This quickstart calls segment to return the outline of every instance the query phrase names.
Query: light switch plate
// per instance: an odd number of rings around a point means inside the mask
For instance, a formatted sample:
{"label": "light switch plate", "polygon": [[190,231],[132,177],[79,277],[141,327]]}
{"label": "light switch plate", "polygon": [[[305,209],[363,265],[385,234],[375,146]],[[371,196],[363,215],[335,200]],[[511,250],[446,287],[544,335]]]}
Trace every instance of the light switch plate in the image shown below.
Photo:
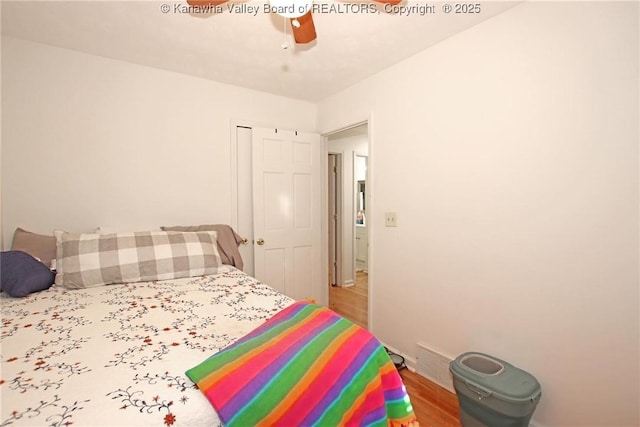
{"label": "light switch plate", "polygon": [[397,227],[397,216],[396,212],[386,212],[385,215],[385,226],[388,227]]}

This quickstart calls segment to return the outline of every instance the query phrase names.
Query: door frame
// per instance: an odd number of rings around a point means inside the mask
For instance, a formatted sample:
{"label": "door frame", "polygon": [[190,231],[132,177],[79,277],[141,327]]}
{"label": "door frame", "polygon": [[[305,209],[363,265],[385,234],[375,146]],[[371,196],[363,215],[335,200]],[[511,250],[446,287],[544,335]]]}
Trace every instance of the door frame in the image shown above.
{"label": "door frame", "polygon": [[[375,232],[374,228],[375,198],[372,196],[375,190],[374,157],[374,137],[373,126],[374,118],[372,112],[365,117],[361,117],[361,120],[349,121],[337,127],[332,127],[327,130],[320,130],[323,145],[322,156],[324,163],[321,169],[325,175],[322,179],[322,210],[323,214],[322,225],[322,231],[323,235],[322,242],[323,265],[328,269],[328,180],[327,172],[328,166],[328,136],[343,131],[366,124],[367,128],[368,148],[366,205],[370,211],[367,217],[368,225],[368,235],[369,241],[368,252],[368,329],[374,333],[373,311],[373,303],[375,296]],[[329,286],[323,287],[323,298],[327,305],[328,301]],[[325,276],[329,273],[326,271]]]}
{"label": "door frame", "polygon": [[[335,250],[336,266],[336,274],[335,281],[337,286],[343,286],[343,269],[344,267],[342,263],[343,250],[342,239],[344,238],[343,223],[343,173],[342,171],[343,157],[342,153],[327,152],[327,162],[329,154],[336,157],[336,163],[335,194],[336,201],[335,202],[336,216],[337,214],[336,223],[335,236],[336,246]],[[329,241],[328,236],[331,226],[329,225],[331,220],[328,216],[327,221],[327,249],[328,251]],[[327,187],[327,207],[329,206],[328,197],[330,193]]]}

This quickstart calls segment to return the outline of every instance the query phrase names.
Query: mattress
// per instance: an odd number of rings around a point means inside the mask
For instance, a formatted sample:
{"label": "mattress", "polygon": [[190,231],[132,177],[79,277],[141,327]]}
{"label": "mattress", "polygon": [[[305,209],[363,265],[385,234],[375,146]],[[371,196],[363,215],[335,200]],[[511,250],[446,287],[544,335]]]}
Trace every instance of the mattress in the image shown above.
{"label": "mattress", "polygon": [[2,324],[0,346],[0,426],[69,425],[113,426],[118,425],[214,426],[223,425],[208,400],[185,374],[187,370],[236,341],[295,301],[231,266],[224,266],[218,274],[201,277],[106,286],[72,291],[54,287],[19,299],[0,294]]}

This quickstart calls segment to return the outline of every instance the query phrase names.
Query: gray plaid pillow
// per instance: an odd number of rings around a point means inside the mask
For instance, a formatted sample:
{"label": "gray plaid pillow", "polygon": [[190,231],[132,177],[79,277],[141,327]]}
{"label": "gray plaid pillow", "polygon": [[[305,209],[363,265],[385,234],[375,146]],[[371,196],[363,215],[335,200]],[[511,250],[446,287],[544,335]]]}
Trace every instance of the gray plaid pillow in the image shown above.
{"label": "gray plaid pillow", "polygon": [[174,232],[156,231],[102,234],[74,234],[61,231],[55,231],[57,249],[56,260],[56,285],[69,289],[78,289],[111,284],[174,279],[215,274],[222,263],[217,247],[217,233],[213,231],[191,232]]}

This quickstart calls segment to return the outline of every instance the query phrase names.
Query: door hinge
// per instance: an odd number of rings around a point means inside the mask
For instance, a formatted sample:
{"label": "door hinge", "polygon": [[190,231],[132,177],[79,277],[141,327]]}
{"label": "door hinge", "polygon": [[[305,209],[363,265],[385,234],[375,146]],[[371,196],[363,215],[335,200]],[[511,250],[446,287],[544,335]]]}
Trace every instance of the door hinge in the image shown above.
{"label": "door hinge", "polygon": [[337,169],[336,166],[333,166],[333,173],[336,174],[337,173]]}

